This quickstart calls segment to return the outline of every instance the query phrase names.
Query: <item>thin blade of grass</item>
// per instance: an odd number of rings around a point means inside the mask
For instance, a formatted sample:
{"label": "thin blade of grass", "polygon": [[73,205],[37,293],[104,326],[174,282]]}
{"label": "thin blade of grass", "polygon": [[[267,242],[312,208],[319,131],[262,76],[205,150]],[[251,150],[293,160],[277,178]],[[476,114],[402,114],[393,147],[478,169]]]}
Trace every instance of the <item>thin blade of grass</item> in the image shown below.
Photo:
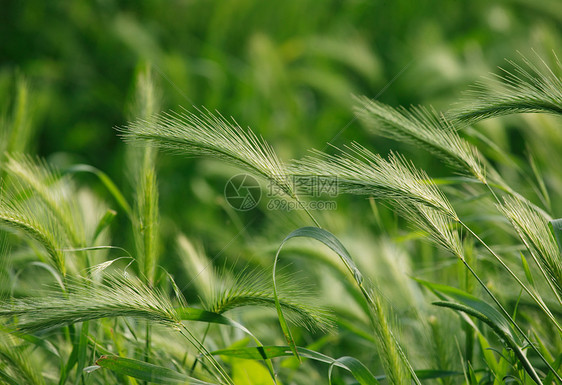
{"label": "thin blade of grass", "polygon": [[[367,367],[359,361],[351,357],[344,357],[336,359],[315,351],[300,347],[295,347],[300,356],[317,361],[342,368],[349,371],[357,380],[361,384],[378,384],[377,380]],[[286,357],[294,355],[293,350],[290,346],[266,346],[262,347],[236,348],[218,350],[211,352],[211,354],[229,356],[246,359],[250,359],[259,360],[267,358]]]}
{"label": "thin blade of grass", "polygon": [[108,209],[98,223],[94,232],[92,242],[96,242],[95,241],[102,231],[104,230],[112,223],[115,218],[117,214],[117,212],[113,210],[109,209]]}
{"label": "thin blade of grass", "polygon": [[96,365],[122,375],[130,376],[141,380],[161,384],[182,384],[205,385],[215,385],[208,382],[202,381],[165,367],[129,358],[115,356],[105,355],[96,360]]}
{"label": "thin blade of grass", "polygon": [[329,372],[328,376],[330,384],[332,384],[332,372],[335,367],[342,367],[349,371],[354,377],[361,385],[378,384],[378,382],[376,379],[366,366],[354,357],[344,356],[337,359],[330,365]]}
{"label": "thin blade of grass", "polygon": [[283,240],[276,253],[273,269],[273,291],[275,302],[280,324],[287,342],[296,357],[300,359],[299,355],[290,330],[284,315],[281,304],[278,290],[276,268],[280,253],[285,243],[293,238],[300,237],[306,237],[318,240],[333,250],[338,254],[352,274],[357,283],[361,286],[363,279],[361,273],[356,267],[349,254],[338,240],[330,233],[319,228],[311,227],[304,227],[296,230],[291,233]]}
{"label": "thin blade of grass", "polygon": [[430,282],[418,279],[414,279],[427,288],[435,294],[441,299],[451,298],[465,306],[472,309],[485,316],[500,330],[513,341],[516,341],[516,335],[510,323],[501,313],[486,302],[474,296],[459,289],[449,286]]}
{"label": "thin blade of grass", "polygon": [[113,197],[118,204],[128,216],[130,219],[132,214],[132,210],[126,199],[117,186],[106,173],[90,165],[84,164],[78,164],[71,167],[66,170],[67,173],[72,173],[83,172],[90,173],[96,176],[102,183]]}
{"label": "thin blade of grass", "polygon": [[[230,326],[238,329],[249,335],[256,343],[259,347],[263,347],[263,345],[259,339],[249,330],[241,324],[226,317],[220,314],[207,311],[201,309],[186,307],[176,309],[177,313],[181,320],[185,320],[220,324]],[[264,359],[265,363],[272,378],[275,382],[275,372],[271,362],[269,359]]]}

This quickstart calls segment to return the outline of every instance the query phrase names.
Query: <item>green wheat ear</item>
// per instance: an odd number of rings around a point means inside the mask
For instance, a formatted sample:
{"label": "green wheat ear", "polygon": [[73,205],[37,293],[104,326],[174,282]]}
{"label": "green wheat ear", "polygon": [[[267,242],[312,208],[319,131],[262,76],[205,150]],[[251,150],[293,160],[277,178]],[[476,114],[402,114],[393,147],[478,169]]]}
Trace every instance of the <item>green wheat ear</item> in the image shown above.
{"label": "green wheat ear", "polygon": [[[8,119],[0,118],[0,154],[23,152],[29,149],[31,141],[35,133],[35,127],[33,123],[33,112],[34,102],[32,93],[30,90],[29,82],[26,77],[19,74],[15,80],[15,92],[12,111]],[[3,155],[0,158],[0,166],[4,160]]]}
{"label": "green wheat ear", "polygon": [[17,321],[16,326],[18,330],[26,333],[69,325],[74,323],[103,318],[126,316],[154,321],[169,326],[174,326],[180,324],[180,319],[167,296],[159,290],[150,288],[138,279],[127,274],[123,275],[107,274],[103,284],[98,284],[85,278],[68,280],[67,293],[63,294],[55,291],[49,291],[45,297],[30,298],[18,300],[4,304],[0,310],[0,317],[16,317]]}
{"label": "green wheat ear", "polygon": [[415,168],[413,164],[399,155],[392,153],[387,160],[356,143],[353,144],[334,156],[315,150],[312,155],[293,162],[290,171],[297,175],[314,175],[322,178],[336,181],[340,192],[354,194],[367,195],[386,200],[398,200],[421,203],[441,212],[454,220],[459,219],[450,203],[440,190],[432,183],[428,183],[430,179],[424,171]]}
{"label": "green wheat ear", "polygon": [[[562,79],[539,57],[540,64],[536,64],[523,56],[524,65],[520,65],[510,60],[506,61],[515,69],[511,72],[500,67],[504,75],[493,75],[481,82],[477,83],[474,89],[467,94],[472,99],[452,111],[450,115],[452,119],[460,123],[469,124],[493,117],[517,113],[542,112],[562,115]],[[555,64],[559,72],[562,71],[562,64],[555,54]]]}
{"label": "green wheat ear", "polygon": [[66,245],[65,240],[59,225],[45,208],[36,202],[27,200],[21,200],[12,195],[2,191],[0,198],[0,225],[5,226],[11,229],[23,232],[23,234],[36,241],[46,250],[48,256],[48,260],[63,277],[66,273],[66,262],[63,250]]}
{"label": "green wheat ear", "polygon": [[0,330],[0,383],[11,384],[45,385],[45,381],[42,375],[41,370],[37,365],[35,360],[29,359],[31,346],[22,345],[21,341],[17,341],[17,338]]}
{"label": "green wheat ear", "polygon": [[76,200],[72,198],[77,191],[69,176],[62,177],[59,172],[47,164],[44,160],[21,154],[8,155],[5,167],[6,173],[9,177],[8,184],[18,194],[29,195],[29,199],[38,199],[58,223],[68,239],[71,246],[77,248],[86,246],[83,218],[77,204]]}
{"label": "green wheat ear", "polygon": [[422,107],[413,107],[409,110],[402,108],[394,108],[377,101],[373,101],[364,96],[356,98],[359,104],[355,109],[357,115],[368,128],[378,134],[402,142],[406,142],[426,148],[431,152],[442,158],[456,168],[474,175],[481,182],[486,183],[486,175],[481,156],[476,148],[460,137],[457,131],[443,115],[439,115],[435,110]]}
{"label": "green wheat ear", "polygon": [[546,218],[534,209],[527,203],[521,200],[511,197],[504,199],[504,203],[498,206],[499,210],[503,213],[510,222],[521,240],[535,261],[546,281],[552,289],[560,304],[562,304],[562,258],[553,235],[548,228],[548,220],[551,218]]}
{"label": "green wheat ear", "polygon": [[291,184],[287,181],[285,167],[268,143],[249,129],[245,130],[234,120],[228,120],[218,113],[215,114],[207,110],[197,110],[198,114],[185,111],[181,113],[171,112],[162,114],[151,119],[136,120],[120,130],[122,137],[128,142],[154,146],[174,152],[191,156],[209,156],[220,159],[237,166],[252,174],[260,176],[273,182],[290,196],[294,197]]}
{"label": "green wheat ear", "polygon": [[[227,275],[212,290],[212,295],[204,305],[209,311],[221,314],[240,307],[253,306],[275,308],[275,300],[270,273],[258,270],[243,271],[233,277],[228,277],[228,271],[219,276]],[[333,325],[329,312],[325,309],[315,304],[309,293],[309,287],[300,280],[295,280],[292,276],[284,274],[278,274],[276,280],[280,305],[293,323],[304,327],[310,330],[326,330]]]}

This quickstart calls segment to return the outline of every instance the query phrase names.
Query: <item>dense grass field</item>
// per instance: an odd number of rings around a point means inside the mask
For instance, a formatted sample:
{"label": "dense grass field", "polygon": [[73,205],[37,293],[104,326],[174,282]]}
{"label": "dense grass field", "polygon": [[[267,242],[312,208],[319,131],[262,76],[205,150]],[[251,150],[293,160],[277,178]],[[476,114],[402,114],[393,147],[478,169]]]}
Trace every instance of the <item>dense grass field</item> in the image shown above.
{"label": "dense grass field", "polygon": [[56,2],[8,0],[0,13],[0,310],[0,384],[132,384],[562,384],[562,163],[562,4],[556,0],[486,2],[331,1],[291,0],[275,3],[250,0],[153,2]]}

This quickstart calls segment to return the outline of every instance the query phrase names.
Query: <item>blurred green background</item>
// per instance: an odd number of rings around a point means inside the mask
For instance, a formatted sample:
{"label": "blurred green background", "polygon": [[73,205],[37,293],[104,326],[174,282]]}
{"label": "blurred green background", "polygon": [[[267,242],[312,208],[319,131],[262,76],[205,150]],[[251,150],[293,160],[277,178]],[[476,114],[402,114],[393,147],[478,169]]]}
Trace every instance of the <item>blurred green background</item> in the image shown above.
{"label": "blurred green background", "polygon": [[[327,142],[338,146],[356,140],[381,153],[388,152],[389,141],[367,134],[353,116],[353,95],[367,95],[392,105],[429,104],[446,111],[476,79],[506,64],[505,58],[518,59],[518,51],[527,56],[533,50],[546,59],[561,45],[562,2],[556,0],[466,1],[350,1],[286,0],[275,2],[254,0],[86,1],[3,0],[0,16],[0,77],[1,117],[10,118],[16,78],[25,76],[29,84],[34,129],[37,133],[34,152],[63,167],[73,163],[88,163],[108,173],[126,191],[127,167],[124,146],[115,129],[134,117],[129,113],[136,71],[144,63],[150,63],[161,91],[163,110],[202,106],[235,117],[242,127],[249,126],[267,140],[284,160],[304,156],[309,148],[325,149]],[[192,160],[166,154],[159,157],[160,204],[163,214],[162,230],[165,235],[178,230],[210,240],[209,250],[217,252],[236,235],[267,233],[270,226],[287,231],[308,221],[291,213],[273,213],[285,220],[265,221],[271,213],[262,205],[251,213],[235,213],[225,204],[222,192],[227,178],[237,173],[209,160]],[[338,212],[318,213],[333,231],[351,232],[349,221],[337,219],[346,216],[357,217],[356,227],[372,226],[362,199],[341,197]],[[419,167],[430,167],[437,175],[441,166],[426,155],[417,155]],[[520,149],[525,146],[503,134],[505,145]],[[394,149],[410,151],[393,142]],[[112,201],[100,185],[98,191]]]}

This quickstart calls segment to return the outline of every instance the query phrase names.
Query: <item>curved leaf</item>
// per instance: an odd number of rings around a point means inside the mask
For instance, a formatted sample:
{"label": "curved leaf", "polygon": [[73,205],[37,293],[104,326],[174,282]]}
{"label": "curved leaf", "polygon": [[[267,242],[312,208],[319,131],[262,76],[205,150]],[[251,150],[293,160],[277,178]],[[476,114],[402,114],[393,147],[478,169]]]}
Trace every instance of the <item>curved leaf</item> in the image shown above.
{"label": "curved leaf", "polygon": [[114,198],[119,205],[127,214],[131,218],[132,214],[132,210],[130,206],[124,196],[116,185],[107,174],[100,170],[92,166],[85,164],[78,164],[73,166],[65,171],[71,173],[83,172],[87,172],[96,175],[110,193]]}
{"label": "curved leaf", "polygon": [[[207,311],[201,309],[186,307],[176,309],[177,313],[181,320],[199,321],[209,323],[214,323],[226,325],[236,328],[251,336],[258,346],[259,347],[263,347],[263,345],[259,339],[245,327],[241,324],[230,319],[220,314]],[[265,363],[270,374],[275,382],[275,372],[272,364],[269,360],[264,358]]]}
{"label": "curved leaf", "polygon": [[342,367],[352,373],[356,380],[361,384],[377,384],[378,382],[366,366],[364,365],[358,360],[352,357],[347,356],[343,356],[334,361],[330,366],[329,373],[329,381],[331,385],[332,372],[334,367]]}
{"label": "curved leaf", "polygon": [[450,308],[454,310],[463,312],[479,319],[491,327],[494,332],[498,335],[503,342],[511,348],[531,378],[538,384],[543,384],[533,367],[519,346],[513,338],[513,336],[505,333],[503,328],[484,314],[472,307],[461,304],[450,302],[434,302],[433,305]]}
{"label": "curved leaf", "polygon": [[[330,374],[334,366],[342,368],[350,372],[360,384],[364,385],[371,384],[378,384],[378,381],[365,365],[353,357],[343,357],[336,359],[309,349],[294,346],[300,356],[317,361],[330,364]],[[216,355],[230,356],[238,358],[258,360],[289,356],[293,355],[293,348],[289,346],[265,346],[261,347],[238,348],[217,350],[210,353]]]}
{"label": "curved leaf", "polygon": [[278,290],[276,282],[276,268],[280,253],[286,242],[293,238],[300,237],[306,237],[318,240],[337,253],[347,268],[352,274],[358,285],[362,288],[363,277],[345,248],[335,236],[327,231],[316,227],[303,227],[292,232],[283,240],[276,253],[273,269],[273,284],[275,303],[280,324],[287,342],[296,357],[300,359],[299,354],[282,310],[278,294]]}
{"label": "curved leaf", "polygon": [[417,279],[415,280],[436,294],[439,298],[443,300],[447,297],[452,299],[484,316],[494,324],[494,328],[498,329],[502,333],[516,344],[517,338],[509,322],[501,313],[486,302],[459,289],[445,285],[433,283]]}
{"label": "curved leaf", "polygon": [[122,375],[130,376],[141,380],[161,384],[183,384],[206,385],[213,385],[213,384],[195,379],[182,373],[160,366],[133,359],[117,356],[105,355],[96,361],[96,365]]}

